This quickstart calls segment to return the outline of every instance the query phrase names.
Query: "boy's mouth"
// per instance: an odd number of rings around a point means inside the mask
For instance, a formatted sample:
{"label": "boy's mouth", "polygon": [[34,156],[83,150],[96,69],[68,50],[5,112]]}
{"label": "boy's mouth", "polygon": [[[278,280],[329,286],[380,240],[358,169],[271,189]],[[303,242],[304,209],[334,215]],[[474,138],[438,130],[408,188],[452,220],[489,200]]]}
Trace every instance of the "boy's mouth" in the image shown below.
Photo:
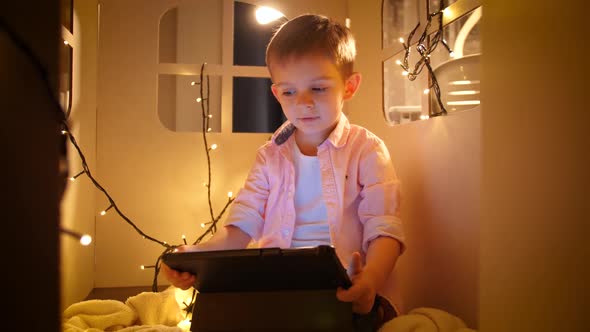
{"label": "boy's mouth", "polygon": [[305,116],[307,117],[302,117],[298,118],[299,121],[306,122],[310,122],[316,120],[320,118],[319,116]]}

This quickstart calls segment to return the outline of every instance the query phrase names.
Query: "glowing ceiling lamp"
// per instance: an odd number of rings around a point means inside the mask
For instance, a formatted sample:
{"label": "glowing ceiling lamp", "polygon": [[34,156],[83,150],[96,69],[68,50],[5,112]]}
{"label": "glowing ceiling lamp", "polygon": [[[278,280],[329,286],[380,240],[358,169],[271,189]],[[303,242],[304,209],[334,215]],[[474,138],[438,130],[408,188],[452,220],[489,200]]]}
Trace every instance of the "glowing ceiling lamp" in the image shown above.
{"label": "glowing ceiling lamp", "polygon": [[285,17],[285,15],[279,11],[269,7],[263,6],[257,9],[255,14],[256,16],[257,22],[260,24],[267,24],[271,22],[275,21],[281,18]]}

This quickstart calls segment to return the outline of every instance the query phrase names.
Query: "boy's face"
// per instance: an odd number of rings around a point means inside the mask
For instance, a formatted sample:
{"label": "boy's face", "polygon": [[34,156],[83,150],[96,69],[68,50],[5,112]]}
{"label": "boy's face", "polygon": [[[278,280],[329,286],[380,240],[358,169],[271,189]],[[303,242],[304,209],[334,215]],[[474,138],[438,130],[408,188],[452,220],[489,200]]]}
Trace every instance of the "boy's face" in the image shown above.
{"label": "boy's face", "polygon": [[317,138],[320,142],[327,138],[336,125],[340,118],[344,101],[350,99],[354,94],[360,82],[360,75],[356,72],[344,81],[340,72],[330,59],[321,55],[307,55],[278,62],[272,63],[270,69],[273,79],[272,92],[279,102],[287,119],[309,138]]}

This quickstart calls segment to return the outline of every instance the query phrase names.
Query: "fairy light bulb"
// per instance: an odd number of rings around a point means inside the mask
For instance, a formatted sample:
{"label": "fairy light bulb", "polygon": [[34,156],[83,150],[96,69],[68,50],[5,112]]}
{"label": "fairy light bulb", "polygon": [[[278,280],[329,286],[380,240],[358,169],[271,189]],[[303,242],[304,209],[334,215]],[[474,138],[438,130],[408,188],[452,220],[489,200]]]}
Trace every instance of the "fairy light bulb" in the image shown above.
{"label": "fairy light bulb", "polygon": [[214,116],[211,114],[206,115],[209,117],[207,118],[211,118]]}
{"label": "fairy light bulb", "polygon": [[69,42],[65,40],[63,41],[64,45],[69,45]]}
{"label": "fairy light bulb", "polygon": [[398,59],[394,62],[398,65],[401,65],[403,63]]}
{"label": "fairy light bulb", "polygon": [[205,228],[206,224],[205,226],[205,223],[202,223],[200,224],[201,228]]}
{"label": "fairy light bulb", "polygon": [[420,115],[420,119],[422,120],[426,120],[430,118],[429,117],[428,115]]}
{"label": "fairy light bulb", "polygon": [[191,86],[193,86],[197,84],[197,82],[193,81],[191,82]]}
{"label": "fairy light bulb", "polygon": [[201,96],[200,98],[199,96],[197,99],[196,97],[196,102],[200,103],[202,100]]}
{"label": "fairy light bulb", "polygon": [[90,235],[86,234],[84,234],[80,239],[80,243],[84,246],[88,246],[92,241],[92,237]]}
{"label": "fairy light bulb", "polygon": [[423,90],[423,92],[426,96],[430,91],[430,90],[431,89],[427,88]]}
{"label": "fairy light bulb", "polygon": [[452,59],[453,57],[454,59],[455,55],[454,51],[451,51],[449,55]]}
{"label": "fairy light bulb", "polygon": [[401,37],[398,39],[400,43],[404,43],[404,41],[405,41],[403,37]]}
{"label": "fairy light bulb", "polygon": [[212,128],[207,128],[207,132],[211,132],[212,130]]}
{"label": "fairy light bulb", "polygon": [[218,147],[218,145],[214,143],[214,144],[211,145],[211,150],[216,150]]}
{"label": "fairy light bulb", "polygon": [[113,207],[112,203],[109,207],[104,210],[100,212],[101,217],[102,216],[106,215],[107,211],[111,209]]}
{"label": "fairy light bulb", "polygon": [[408,76],[409,74],[409,72],[405,70],[402,72],[403,77],[404,76]]}
{"label": "fairy light bulb", "polygon": [[229,198],[233,197],[233,192],[231,191],[230,190],[227,194],[227,195]]}
{"label": "fairy light bulb", "polygon": [[81,175],[84,174],[84,171],[82,171],[77,174],[69,178],[69,180],[73,182],[74,181]]}

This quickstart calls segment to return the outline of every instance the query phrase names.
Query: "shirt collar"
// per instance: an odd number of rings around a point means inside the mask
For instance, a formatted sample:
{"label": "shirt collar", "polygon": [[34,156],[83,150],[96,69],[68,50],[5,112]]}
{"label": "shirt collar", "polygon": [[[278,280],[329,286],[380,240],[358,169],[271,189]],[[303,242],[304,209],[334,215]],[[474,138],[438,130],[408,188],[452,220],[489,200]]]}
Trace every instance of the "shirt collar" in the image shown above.
{"label": "shirt collar", "polygon": [[[334,129],[330,134],[326,140],[330,142],[333,146],[337,148],[342,147],[346,143],[350,129],[350,124],[348,119],[343,112],[339,120],[337,125]],[[272,141],[279,146],[286,142],[292,135],[295,131],[296,127],[288,120],[280,126],[275,132],[272,137]]]}

